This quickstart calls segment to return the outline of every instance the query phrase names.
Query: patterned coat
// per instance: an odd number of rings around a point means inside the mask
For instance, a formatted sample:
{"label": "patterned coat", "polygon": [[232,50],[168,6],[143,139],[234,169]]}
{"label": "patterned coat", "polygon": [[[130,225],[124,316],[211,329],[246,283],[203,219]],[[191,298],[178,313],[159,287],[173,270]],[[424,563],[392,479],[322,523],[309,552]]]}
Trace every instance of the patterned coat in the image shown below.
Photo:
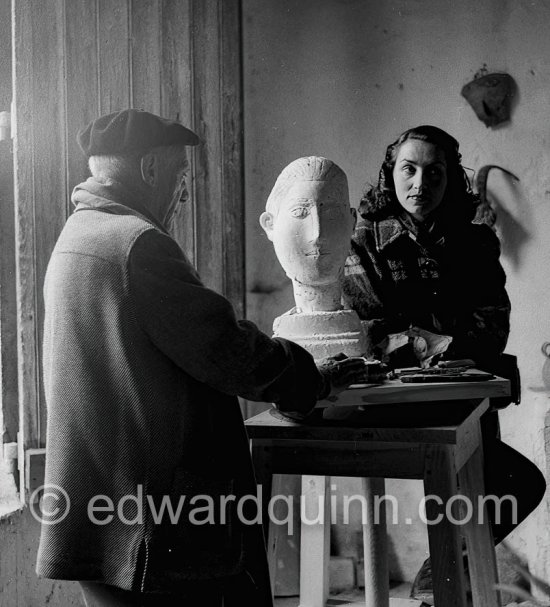
{"label": "patterned coat", "polygon": [[415,233],[398,217],[391,216],[380,220],[362,219],[357,226],[352,243],[352,250],[346,262],[343,290],[346,303],[358,312],[361,318],[370,321],[372,342],[376,344],[388,334],[405,330],[412,325],[440,334],[447,334],[454,338],[447,355],[455,358],[470,357],[480,363],[492,360],[504,351],[509,331],[510,302],[505,289],[505,274],[499,261],[500,245],[497,237],[487,225],[470,224],[456,225],[435,235]]}
{"label": "patterned coat", "polygon": [[[93,580],[132,590],[169,591],[190,580],[206,580],[246,572],[252,594],[242,604],[271,605],[271,599],[261,527],[241,524],[236,517],[236,501],[225,505],[226,524],[219,524],[223,516],[218,505],[221,495],[256,495],[248,444],[237,397],[278,403],[281,409],[308,411],[314,405],[323,380],[308,352],[288,341],[269,338],[248,321],[238,321],[228,300],[204,286],[176,242],[152,219],[132,209],[121,187],[107,187],[90,179],[75,190],[76,211],[68,220],[52,254],[45,281],[44,380],[48,411],[46,484],[62,487],[71,502],[65,519],[52,525],[43,524],[37,564],[38,575],[54,579]],[[194,509],[214,503],[214,524],[192,524],[209,519],[211,510],[192,515],[189,500],[201,495]],[[169,498],[176,513],[181,495],[186,497],[178,517],[158,516]],[[111,509],[90,513],[90,501],[102,497],[92,505]],[[53,511],[60,502],[45,507]]]}

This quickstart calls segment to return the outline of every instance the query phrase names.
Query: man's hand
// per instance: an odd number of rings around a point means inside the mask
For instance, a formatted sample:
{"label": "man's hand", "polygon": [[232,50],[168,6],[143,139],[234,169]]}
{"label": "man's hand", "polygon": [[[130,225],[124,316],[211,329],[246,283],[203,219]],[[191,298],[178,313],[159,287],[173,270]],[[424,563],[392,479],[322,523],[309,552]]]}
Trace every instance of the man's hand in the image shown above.
{"label": "man's hand", "polygon": [[366,360],[362,357],[347,357],[344,353],[340,353],[332,357],[329,357],[316,361],[318,369],[323,377],[323,386],[318,396],[318,400],[325,399],[338,394],[352,384],[357,383],[365,382]]}
{"label": "man's hand", "polygon": [[[347,357],[345,354],[341,353],[331,357],[317,360],[316,364],[323,380],[321,387],[317,396],[317,400],[321,400],[335,396],[340,392],[344,390],[350,385],[356,383],[364,383],[367,379],[367,363],[364,357]],[[277,412],[275,415],[279,415],[284,418],[299,422],[306,422],[312,416],[314,409],[306,413],[295,411],[283,411],[275,405]]]}

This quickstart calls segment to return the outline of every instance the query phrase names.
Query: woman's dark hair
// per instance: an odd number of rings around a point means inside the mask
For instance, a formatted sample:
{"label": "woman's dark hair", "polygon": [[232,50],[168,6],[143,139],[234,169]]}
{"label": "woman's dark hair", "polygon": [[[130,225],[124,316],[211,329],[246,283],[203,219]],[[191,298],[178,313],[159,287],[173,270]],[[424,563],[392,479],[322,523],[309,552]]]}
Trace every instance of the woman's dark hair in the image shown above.
{"label": "woman's dark hair", "polygon": [[398,139],[387,147],[385,158],[380,170],[378,184],[369,187],[363,195],[359,209],[361,216],[368,219],[381,219],[401,213],[402,208],[396,196],[393,175],[393,171],[400,146],[409,139],[415,139],[434,144],[444,153],[446,162],[447,184],[442,202],[435,211],[439,217],[444,217],[455,220],[463,220],[469,222],[473,219],[478,198],[472,191],[468,178],[461,163],[461,156],[458,142],[450,135],[438,127],[427,125],[423,125],[408,130],[401,134]]}

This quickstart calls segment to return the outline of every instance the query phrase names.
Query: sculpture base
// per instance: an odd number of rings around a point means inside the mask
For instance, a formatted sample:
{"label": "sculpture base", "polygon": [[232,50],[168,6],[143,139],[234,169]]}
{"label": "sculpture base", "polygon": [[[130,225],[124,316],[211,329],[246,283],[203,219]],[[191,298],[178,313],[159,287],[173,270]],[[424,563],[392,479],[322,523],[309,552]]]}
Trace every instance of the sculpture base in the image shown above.
{"label": "sculpture base", "polygon": [[322,311],[307,313],[298,313],[293,310],[276,318],[273,325],[274,336],[286,338],[299,344],[311,354],[315,360],[341,353],[351,356],[361,356],[365,354],[366,348],[366,339],[357,313],[352,310]]}

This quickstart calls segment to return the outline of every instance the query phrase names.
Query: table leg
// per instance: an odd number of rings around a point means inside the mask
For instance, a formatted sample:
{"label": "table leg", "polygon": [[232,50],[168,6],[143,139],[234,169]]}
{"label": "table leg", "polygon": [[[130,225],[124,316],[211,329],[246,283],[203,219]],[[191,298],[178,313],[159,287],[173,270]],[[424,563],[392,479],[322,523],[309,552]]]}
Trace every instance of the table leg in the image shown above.
{"label": "table leg", "polygon": [[255,440],[251,440],[251,454],[254,470],[257,485],[261,486],[262,512],[262,521],[264,536],[267,543],[268,537],[269,524],[268,507],[272,493],[273,473],[271,463],[271,450],[269,446],[261,444],[257,444]]}
{"label": "table leg", "polygon": [[275,595],[285,596],[298,595],[300,583],[300,514],[301,476],[273,474],[272,497],[274,501],[273,515],[274,519],[269,521],[269,528],[268,557],[271,577]]}
{"label": "table leg", "polygon": [[271,588],[272,594],[274,590],[276,561],[277,534],[269,531],[272,526],[269,516],[268,508],[272,493],[273,475],[271,463],[271,451],[269,446],[258,444],[253,440],[251,440],[251,454],[257,486],[258,484],[261,488],[262,527],[266,548]]}
{"label": "table leg", "polygon": [[483,447],[481,441],[481,433],[479,430],[479,446],[459,472],[458,478],[461,492],[467,500],[468,508],[472,507],[468,513],[463,507],[463,515],[468,521],[464,527],[466,540],[471,586],[474,607],[499,607],[500,603],[499,593],[493,587],[498,581],[497,566],[491,525],[488,519],[484,501],[479,501],[485,494],[483,472],[484,468],[483,455]]}
{"label": "table leg", "polygon": [[459,521],[458,502],[449,501],[457,494],[457,483],[453,447],[432,445],[427,449],[424,479],[426,520],[428,525],[428,532],[435,604],[444,607],[466,607],[465,579],[461,546],[461,527],[452,523],[452,518]]}
{"label": "table leg", "polygon": [[302,478],[302,490],[300,560],[300,607],[325,607],[328,596],[329,581],[330,539],[330,477],[322,476],[304,476]]}
{"label": "table leg", "polygon": [[383,478],[362,478],[363,494],[366,500],[366,518],[363,522],[364,568],[365,584],[365,607],[389,607],[389,584],[386,515],[385,501],[381,497],[385,495],[385,483]]}

